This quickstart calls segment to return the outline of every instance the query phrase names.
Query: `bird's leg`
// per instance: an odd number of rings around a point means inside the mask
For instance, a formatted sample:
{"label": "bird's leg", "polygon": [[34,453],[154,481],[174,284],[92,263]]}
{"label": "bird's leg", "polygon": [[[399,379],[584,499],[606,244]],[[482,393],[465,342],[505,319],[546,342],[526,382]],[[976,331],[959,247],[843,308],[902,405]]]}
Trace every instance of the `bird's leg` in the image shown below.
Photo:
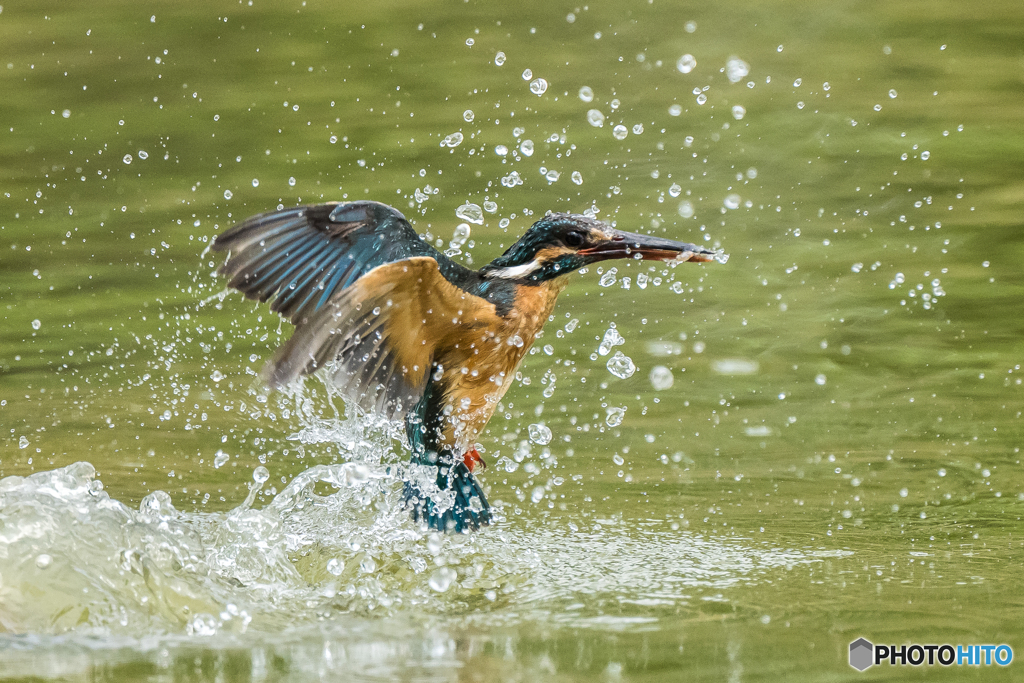
{"label": "bird's leg", "polygon": [[[411,462],[414,469],[405,485],[405,500],[414,520],[424,522],[428,528],[451,532],[465,532],[491,523],[490,510],[483,489],[471,471],[477,462],[483,462],[475,448],[459,458],[440,438],[444,416],[435,392],[438,388],[434,382],[428,382],[424,396],[406,417],[406,429],[412,452]],[[417,467],[432,467],[434,471],[426,476],[435,480],[429,483],[420,478],[430,470],[418,469],[419,476],[413,476]],[[442,495],[440,500],[434,500],[438,492]],[[430,495],[436,484],[436,493]]]}
{"label": "bird's leg", "polygon": [[486,463],[476,449],[471,449],[463,455],[463,462],[470,472],[474,472],[476,466],[480,465],[481,469],[486,469]]}

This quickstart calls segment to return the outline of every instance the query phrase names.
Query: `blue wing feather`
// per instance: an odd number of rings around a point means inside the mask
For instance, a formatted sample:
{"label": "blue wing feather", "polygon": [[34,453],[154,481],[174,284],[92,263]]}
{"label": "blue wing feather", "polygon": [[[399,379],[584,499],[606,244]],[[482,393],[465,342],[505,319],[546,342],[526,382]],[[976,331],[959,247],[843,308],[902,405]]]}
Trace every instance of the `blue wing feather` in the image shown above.
{"label": "blue wing feather", "polygon": [[452,262],[420,238],[400,212],[381,203],[362,201],[345,204],[333,203],[292,208],[256,216],[236,226],[217,237],[211,247],[215,251],[230,251],[230,256],[219,271],[229,279],[229,286],[243,292],[248,298],[266,301],[275,296],[271,308],[296,324],[311,317],[323,307],[333,294],[350,286],[364,274],[383,264],[418,256],[427,256],[436,259],[444,276],[452,281],[465,277],[470,271]]}
{"label": "blue wing feather", "polygon": [[[413,405],[426,406],[431,358],[403,362],[385,325],[386,317],[375,305],[390,308],[389,293],[397,283],[412,285],[438,275],[467,293],[487,299],[500,313],[509,309],[515,284],[484,281],[478,274],[456,264],[421,239],[401,213],[381,203],[365,202],[303,206],[256,216],[217,236],[210,249],[230,252],[220,270],[230,284],[251,299],[272,300],[270,308],[297,325],[293,335],[268,364],[264,374],[272,386],[281,386],[326,365],[334,381],[356,405],[393,419],[404,417]],[[447,467],[437,469],[435,480],[409,481],[405,494],[414,516],[434,529],[463,532],[490,523],[491,517],[484,492],[468,468],[448,450],[442,455]],[[423,466],[425,447],[418,432],[409,436],[414,449],[414,463]],[[400,261],[407,263],[378,271],[353,288],[355,283],[375,269]],[[431,496],[439,491],[447,495],[444,511]]]}

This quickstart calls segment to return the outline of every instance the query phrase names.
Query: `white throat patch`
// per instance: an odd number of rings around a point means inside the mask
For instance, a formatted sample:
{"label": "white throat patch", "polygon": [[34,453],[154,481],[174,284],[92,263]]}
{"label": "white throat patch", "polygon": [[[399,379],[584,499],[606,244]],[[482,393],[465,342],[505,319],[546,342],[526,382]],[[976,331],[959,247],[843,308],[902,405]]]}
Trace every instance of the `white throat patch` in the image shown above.
{"label": "white throat patch", "polygon": [[526,277],[540,268],[541,264],[536,260],[519,266],[503,268],[489,271],[485,274],[488,278],[519,279]]}

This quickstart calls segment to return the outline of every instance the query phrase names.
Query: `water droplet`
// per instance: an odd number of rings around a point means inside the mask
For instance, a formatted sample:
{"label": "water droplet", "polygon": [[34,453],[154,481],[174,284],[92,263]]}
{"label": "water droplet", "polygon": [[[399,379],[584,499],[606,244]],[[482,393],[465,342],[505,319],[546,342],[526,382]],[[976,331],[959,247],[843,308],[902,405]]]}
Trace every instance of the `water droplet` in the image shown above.
{"label": "water droplet", "polygon": [[668,193],[673,197],[677,197],[681,194],[682,190],[681,186],[675,183],[673,183],[669,188]]}
{"label": "water droplet", "polygon": [[537,486],[532,489],[531,494],[531,501],[536,504],[542,501],[544,497],[546,492],[543,486]]}
{"label": "water droplet", "polygon": [[374,559],[368,555],[363,558],[360,564],[360,568],[362,572],[367,573],[372,573],[376,571],[377,566]]}
{"label": "water droplet", "polygon": [[522,76],[523,80],[528,81],[532,78],[533,74],[531,69],[527,68],[522,72]]}
{"label": "water droplet", "polygon": [[338,140],[337,136],[332,134],[329,138],[329,142],[332,144],[336,144]]}
{"label": "water droplet", "polygon": [[472,110],[468,109],[463,112],[463,117],[466,122],[472,122],[476,116]]}
{"label": "water droplet", "polygon": [[738,194],[732,193],[727,195],[723,201],[723,205],[728,209],[733,210],[739,208],[741,202],[741,198]]}
{"label": "water droplet", "polygon": [[461,223],[455,228],[449,247],[453,249],[459,249],[467,242],[471,234],[471,228],[469,224],[465,223]]}
{"label": "water droplet", "polygon": [[508,153],[508,148],[504,145],[500,144],[495,146],[495,153],[500,156],[506,156]]}
{"label": "water droplet", "polygon": [[611,407],[606,409],[606,423],[608,426],[615,427],[619,426],[623,422],[627,407]]}
{"label": "water droplet", "polygon": [[897,98],[898,94],[896,90],[894,89],[890,89],[888,93],[889,97],[893,99]]}
{"label": "water droplet", "polygon": [[190,635],[208,637],[216,635],[217,631],[217,622],[214,616],[203,613],[195,615],[189,623],[187,629]]}
{"label": "water droplet", "polygon": [[728,59],[726,65],[726,75],[731,83],[737,83],[749,74],[749,64],[737,57],[733,56]]}
{"label": "water droplet", "polygon": [[613,462],[618,466],[622,466],[625,462],[623,457],[617,453],[613,456]]}
{"label": "water droplet", "polygon": [[928,160],[930,157],[930,152],[927,150],[921,152],[920,156],[921,160]]}
{"label": "water droplet", "polygon": [[457,574],[455,570],[449,567],[441,567],[434,571],[428,582],[429,587],[433,590],[440,593],[446,592],[457,578]]}
{"label": "water droplet", "polygon": [[41,320],[37,319],[34,319],[31,323],[32,328],[35,330],[39,330],[41,327]]}
{"label": "water droplet", "polygon": [[615,376],[624,379],[633,375],[636,371],[636,367],[631,358],[627,356],[620,351],[616,351],[615,355],[609,359],[606,365],[607,369]]}
{"label": "water droplet", "polygon": [[571,175],[572,182],[580,186],[583,182],[583,177],[579,171],[574,171]]}
{"label": "water droplet", "polygon": [[689,200],[684,200],[679,203],[678,211],[679,215],[684,218],[690,218],[694,216],[694,208],[692,204]]}
{"label": "water droplet", "polygon": [[344,564],[336,558],[333,558],[327,562],[326,568],[329,573],[335,576],[339,576],[343,572],[344,568]]}
{"label": "water droplet", "polygon": [[644,132],[644,128],[642,124],[635,124],[633,127],[632,131],[635,135],[639,135],[643,133]]}
{"label": "water droplet", "polygon": [[295,186],[297,181],[294,177],[289,177],[288,181],[288,185],[292,187],[294,187]]}
{"label": "water droplet", "polygon": [[454,148],[460,145],[463,141],[463,134],[460,132],[455,132],[446,136],[441,143],[440,146],[445,147]]}
{"label": "water droplet", "polygon": [[211,374],[211,379],[215,382],[221,381],[225,377],[223,373],[218,370],[214,370]]}
{"label": "water droplet", "polygon": [[659,391],[671,388],[674,383],[674,377],[672,371],[667,367],[662,365],[658,365],[653,367],[649,375],[649,379],[651,384],[654,389]]}
{"label": "water droplet", "polygon": [[612,132],[614,137],[619,140],[622,140],[626,138],[628,134],[628,129],[623,125],[619,124],[614,127]]}
{"label": "water droplet", "polygon": [[233,193],[229,190],[225,190],[223,195],[225,199],[225,200],[229,200],[233,197]]}
{"label": "water droplet", "polygon": [[698,104],[698,105],[702,105],[706,103],[707,99],[707,96],[702,92],[701,94],[697,95],[696,100]]}
{"label": "water droplet", "polygon": [[544,94],[548,88],[548,84],[546,80],[542,78],[537,78],[530,83],[530,89],[534,94],[539,96]]}
{"label": "water droplet", "polygon": [[[599,281],[599,285],[603,287],[608,287],[616,283],[616,277],[617,269],[613,267],[603,274]],[[606,338],[608,336],[606,332]],[[614,333],[618,334],[617,331]]]}
{"label": "water droplet", "polygon": [[467,46],[471,47],[475,44],[475,40],[472,38],[467,38],[465,42]]}
{"label": "water droplet", "polygon": [[254,178],[252,181],[252,185],[254,188],[259,186],[260,181],[259,180]]}
{"label": "water droplet", "polygon": [[669,107],[668,111],[671,116],[676,117],[680,116],[682,112],[682,106],[678,104],[673,104]]}
{"label": "water droplet", "polygon": [[718,374],[727,376],[744,375],[752,375],[757,373],[759,369],[759,362],[745,359],[722,359],[712,362],[711,366],[713,371]]}
{"label": "water droplet", "polygon": [[582,86],[579,91],[579,97],[582,101],[588,103],[594,100],[594,94],[592,89],[588,86]]}
{"label": "water droplet", "polygon": [[506,56],[504,52],[499,51],[495,56],[494,63],[498,66],[502,66],[506,60]]}
{"label": "water droplet", "polygon": [[482,210],[480,206],[472,203],[467,202],[456,209],[456,216],[461,219],[476,224],[482,224],[484,220]]}
{"label": "water droplet", "polygon": [[502,185],[511,188],[524,183],[517,171],[512,171],[506,176],[502,177],[501,181]]}
{"label": "water droplet", "polygon": [[587,114],[587,121],[594,127],[601,127],[604,125],[605,117],[601,111],[596,109],[590,109]]}
{"label": "water droplet", "polygon": [[560,172],[552,169],[545,172],[545,178],[548,180],[549,184],[556,182],[560,176]]}
{"label": "water droplet", "polygon": [[439,555],[443,547],[443,537],[438,533],[434,532],[429,535],[427,542],[427,548],[430,553],[435,556]]}
{"label": "water droplet", "polygon": [[492,201],[485,201],[483,205],[484,210],[490,213],[494,213],[497,211],[498,207],[496,203]]}
{"label": "water droplet", "polygon": [[40,569],[46,569],[51,566],[53,559],[49,554],[43,553],[37,556],[35,560],[36,566]]}
{"label": "water droplet", "polygon": [[133,159],[133,158],[131,154],[125,154],[122,160],[125,164],[131,164]]}
{"label": "water droplet", "polygon": [[818,374],[815,378],[815,383],[821,386],[825,385],[827,380],[826,375],[822,374]]}
{"label": "water droplet", "polygon": [[531,424],[528,428],[529,437],[532,442],[541,445],[545,445],[551,442],[552,436],[551,430],[546,426],[542,424]]}
{"label": "water droplet", "polygon": [[149,156],[147,152],[143,150],[139,150],[137,155],[139,159],[144,160],[148,159],[148,155]]}
{"label": "water droplet", "polygon": [[253,473],[253,480],[259,484],[265,483],[269,478],[269,472],[267,468],[263,466],[258,466]]}
{"label": "water droplet", "polygon": [[743,106],[739,105],[734,105],[732,108],[732,114],[736,120],[742,120],[746,114],[746,110]]}
{"label": "water droplet", "polygon": [[71,114],[71,110],[67,109],[64,109],[62,113],[62,117],[66,119],[70,118]]}
{"label": "water droplet", "polygon": [[531,140],[524,140],[520,145],[520,149],[523,155],[529,157],[533,155],[535,147],[534,146],[534,142]]}
{"label": "water droplet", "polygon": [[29,441],[27,437],[22,435],[19,439],[19,447],[20,449],[24,449],[28,447],[29,445]]}
{"label": "water droplet", "polygon": [[679,72],[686,74],[691,72],[695,68],[697,63],[695,57],[691,54],[688,53],[681,56],[677,61],[676,67]]}

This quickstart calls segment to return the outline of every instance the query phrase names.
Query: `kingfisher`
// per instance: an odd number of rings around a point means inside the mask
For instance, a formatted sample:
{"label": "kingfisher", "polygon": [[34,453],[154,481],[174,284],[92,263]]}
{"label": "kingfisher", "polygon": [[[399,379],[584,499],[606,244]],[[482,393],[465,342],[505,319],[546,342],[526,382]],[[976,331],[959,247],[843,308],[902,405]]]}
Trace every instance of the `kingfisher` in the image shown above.
{"label": "kingfisher", "polygon": [[262,376],[276,390],[319,370],[340,390],[348,405],[404,423],[412,458],[405,475],[404,498],[414,520],[438,531],[464,533],[490,523],[492,514],[474,469],[485,466],[475,444],[548,318],[572,271],[608,259],[708,262],[719,254],[694,244],[620,231],[587,215],[549,212],[500,256],[476,271],[459,264],[430,245],[398,210],[373,200],[300,206],[256,215],[215,237],[211,249],[229,253],[219,272],[247,298],[270,303],[270,309],[294,324],[294,332],[267,363]]}

